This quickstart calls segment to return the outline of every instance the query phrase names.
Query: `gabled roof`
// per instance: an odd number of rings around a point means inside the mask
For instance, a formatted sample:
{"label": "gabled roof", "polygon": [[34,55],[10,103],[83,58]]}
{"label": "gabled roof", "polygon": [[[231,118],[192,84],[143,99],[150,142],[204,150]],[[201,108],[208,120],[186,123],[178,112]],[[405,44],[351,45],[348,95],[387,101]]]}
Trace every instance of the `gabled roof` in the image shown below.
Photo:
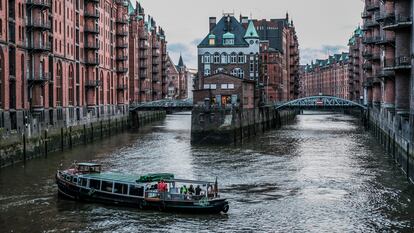
{"label": "gabled roof", "polygon": [[184,64],[183,59],[181,53],[180,55],[179,62],[178,63],[178,67],[184,67]]}
{"label": "gabled roof", "polygon": [[[224,46],[223,43],[223,35],[229,32],[233,34],[235,38],[234,39],[234,44],[233,46],[247,47],[250,45],[245,41],[244,36],[246,32],[246,31],[242,25],[234,16],[223,16],[221,19],[211,31],[201,42],[198,46],[199,47],[209,47],[209,36],[214,34],[216,38],[216,42],[214,46],[212,47],[217,47]],[[227,22],[227,19],[229,19],[229,22]]]}
{"label": "gabled roof", "polygon": [[259,38],[259,36],[252,20],[250,20],[245,34],[244,38]]}

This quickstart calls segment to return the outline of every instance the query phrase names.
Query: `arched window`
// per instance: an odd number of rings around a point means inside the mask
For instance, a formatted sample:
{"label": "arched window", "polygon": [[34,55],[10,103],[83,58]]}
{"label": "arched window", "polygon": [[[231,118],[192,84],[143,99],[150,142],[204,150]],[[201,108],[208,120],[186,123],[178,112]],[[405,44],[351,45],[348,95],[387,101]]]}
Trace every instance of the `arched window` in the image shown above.
{"label": "arched window", "polygon": [[215,53],[214,56],[213,64],[214,63],[215,64],[219,64],[220,62],[220,54],[219,53]]}
{"label": "arched window", "polygon": [[236,53],[232,53],[230,59],[230,63],[234,64],[237,63],[237,54]]}
{"label": "arched window", "polygon": [[222,53],[221,56],[221,63],[223,64],[227,64],[228,60],[227,62],[228,58],[227,60],[228,56],[227,53]]}
{"label": "arched window", "polygon": [[68,80],[68,85],[69,105],[73,106],[74,104],[74,75],[73,66],[71,63],[69,67]]}
{"label": "arched window", "polygon": [[63,86],[62,71],[62,65],[61,61],[58,61],[57,66],[56,86],[56,95],[57,93],[56,100],[56,106],[62,106],[63,91],[62,86]]}
{"label": "arched window", "polygon": [[100,74],[99,85],[99,101],[98,103],[102,105],[104,102],[104,76],[102,70]]}
{"label": "arched window", "polygon": [[211,57],[210,53],[206,53],[205,55],[204,53],[204,63],[208,64],[211,63]]}
{"label": "arched window", "polygon": [[109,80],[110,82],[110,76],[109,71],[107,75],[107,80],[108,84],[106,86],[106,91],[107,103],[109,106],[110,100],[110,85]]}
{"label": "arched window", "polygon": [[231,75],[236,76],[234,77],[244,78],[244,72],[243,70],[239,68],[236,68],[232,70]]}
{"label": "arched window", "polygon": [[243,53],[239,53],[238,58],[238,63],[240,64],[244,64],[245,62],[245,55]]}
{"label": "arched window", "polygon": [[207,76],[209,76],[211,73],[210,69],[205,69],[204,71],[204,75]]}

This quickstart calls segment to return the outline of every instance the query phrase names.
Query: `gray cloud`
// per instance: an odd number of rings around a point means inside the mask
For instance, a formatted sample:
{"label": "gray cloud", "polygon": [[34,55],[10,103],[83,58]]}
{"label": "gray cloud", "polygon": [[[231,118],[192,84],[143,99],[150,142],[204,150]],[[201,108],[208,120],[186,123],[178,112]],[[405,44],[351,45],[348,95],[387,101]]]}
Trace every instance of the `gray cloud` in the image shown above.
{"label": "gray cloud", "polygon": [[312,60],[319,59],[325,59],[330,55],[336,54],[337,53],[348,52],[348,47],[343,45],[323,45],[319,48],[305,48],[300,50],[301,62],[301,64],[307,64],[311,63]]}

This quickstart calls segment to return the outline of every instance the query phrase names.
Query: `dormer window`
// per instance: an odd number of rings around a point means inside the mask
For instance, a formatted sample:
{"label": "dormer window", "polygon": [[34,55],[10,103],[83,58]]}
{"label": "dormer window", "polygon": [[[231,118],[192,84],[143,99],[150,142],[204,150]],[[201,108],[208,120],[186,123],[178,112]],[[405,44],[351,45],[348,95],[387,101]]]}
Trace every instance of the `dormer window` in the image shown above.
{"label": "dormer window", "polygon": [[210,34],[209,37],[209,45],[215,45],[215,42],[216,38],[214,34]]}
{"label": "dormer window", "polygon": [[228,32],[224,34],[223,35],[223,45],[234,45],[235,39],[235,35],[232,33]]}

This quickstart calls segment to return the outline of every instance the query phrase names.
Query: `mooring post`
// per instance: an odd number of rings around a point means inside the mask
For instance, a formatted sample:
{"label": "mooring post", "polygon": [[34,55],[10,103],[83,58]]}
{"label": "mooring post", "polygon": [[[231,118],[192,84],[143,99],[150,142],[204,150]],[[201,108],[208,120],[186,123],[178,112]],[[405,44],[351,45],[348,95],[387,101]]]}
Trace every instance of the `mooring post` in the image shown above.
{"label": "mooring post", "polygon": [[69,129],[69,133],[70,147],[71,149],[73,147],[72,140],[72,126],[70,126]]}

